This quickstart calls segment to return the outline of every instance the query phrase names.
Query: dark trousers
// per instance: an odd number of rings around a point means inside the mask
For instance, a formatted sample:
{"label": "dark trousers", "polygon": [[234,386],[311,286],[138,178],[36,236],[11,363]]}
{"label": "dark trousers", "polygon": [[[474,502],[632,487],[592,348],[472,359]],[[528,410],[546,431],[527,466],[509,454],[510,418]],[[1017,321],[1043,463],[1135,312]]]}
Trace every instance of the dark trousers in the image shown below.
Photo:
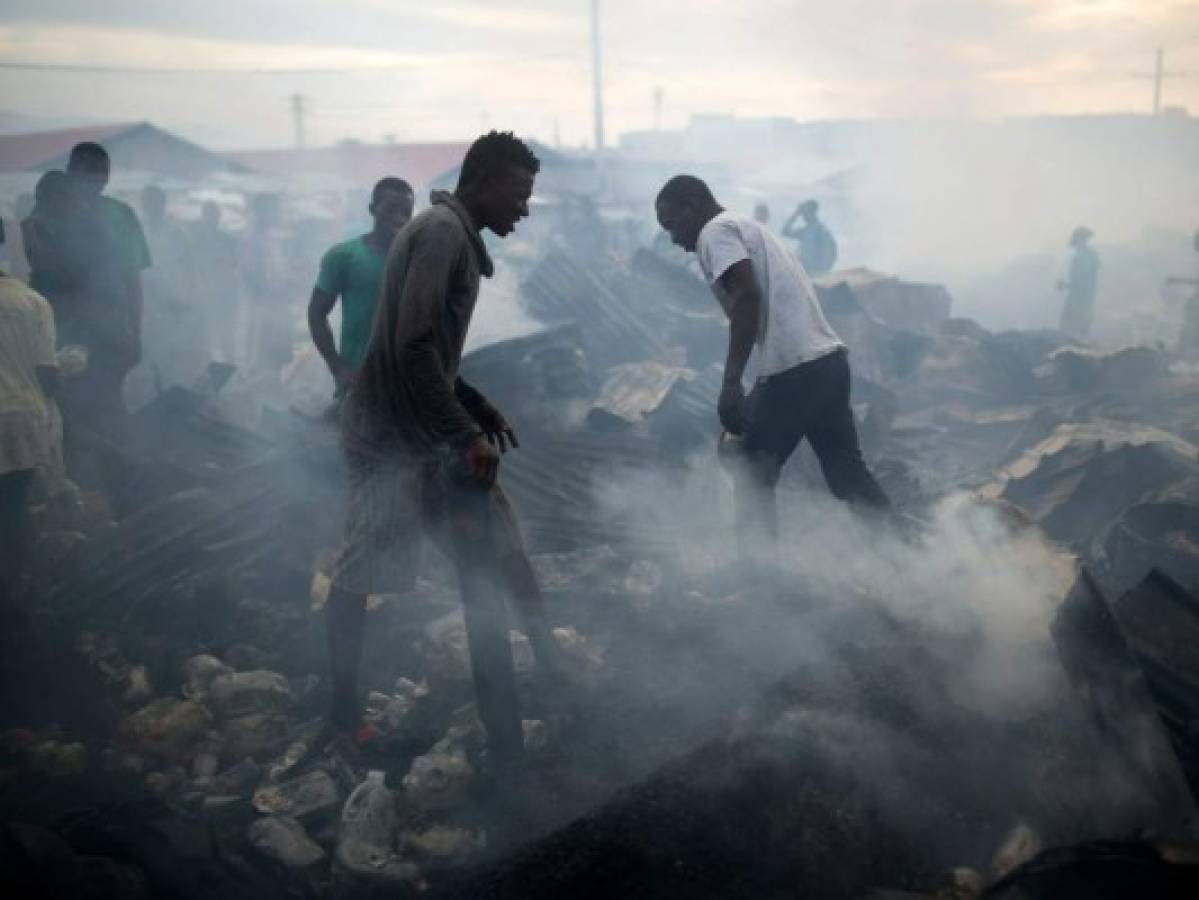
{"label": "dark trousers", "polygon": [[65,380],[57,398],[63,421],[63,460],[71,479],[83,489],[103,491],[114,504],[122,493],[126,464],[120,456],[120,449],[126,445],[130,415],[125,406],[122,393],[128,367],[110,357],[93,355],[89,360],[88,369],[79,376]]}
{"label": "dark trousers", "polygon": [[891,511],[890,501],[868,469],[862,455],[850,400],[850,368],[846,351],[838,351],[759,381],[747,398],[748,427],[744,436],[745,464],[737,481],[738,530],[764,529],[770,535],[778,534],[774,491],[784,465],[805,437],[812,445],[832,495],[862,510]]}
{"label": "dark trousers", "polygon": [[519,758],[523,751],[523,732],[509,632],[509,620],[502,586],[504,579],[491,531],[489,494],[486,488],[472,484],[461,484],[456,489],[453,536],[455,544],[454,558],[462,600],[478,714],[487,732],[488,750],[494,760],[504,764]]}
{"label": "dark trousers", "polygon": [[[523,553],[500,556],[492,532],[492,505],[488,488],[466,481],[455,483],[450,501],[450,554],[457,570],[479,717],[486,730],[490,757],[501,765],[516,760],[523,753],[523,734],[514,663],[511,650],[506,596],[513,597],[534,652],[535,662],[545,677],[554,678],[561,664],[547,623],[537,579],[528,557]],[[357,686],[362,654],[366,595],[341,590],[335,584],[327,600],[327,620],[332,682],[331,720],[343,729],[354,729],[359,717]]]}

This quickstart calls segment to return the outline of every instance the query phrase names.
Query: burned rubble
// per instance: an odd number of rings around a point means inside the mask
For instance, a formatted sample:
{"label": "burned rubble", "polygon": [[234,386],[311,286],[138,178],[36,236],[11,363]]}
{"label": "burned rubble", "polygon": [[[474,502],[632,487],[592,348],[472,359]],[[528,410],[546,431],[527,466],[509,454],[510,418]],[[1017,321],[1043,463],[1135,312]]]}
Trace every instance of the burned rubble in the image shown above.
{"label": "burned rubble", "polygon": [[[925,530],[912,538],[871,537],[894,571],[833,557],[815,566],[823,530],[850,527],[809,500],[815,461],[804,458],[785,475],[787,514],[822,521],[813,546],[747,585],[728,579],[730,563],[687,505],[727,506],[712,417],[720,387],[723,323],[694,274],[649,251],[597,264],[557,247],[525,272],[520,299],[541,330],[475,350],[462,367],[520,427],[522,448],[504,458],[502,479],[519,507],[571,686],[554,702],[532,691],[529,639],[511,631],[532,765],[515,797],[497,795],[481,776],[482,728],[471,700],[469,653],[449,566],[430,555],[414,593],[368,598],[363,743],[353,755],[323,742],[326,677],[322,608],[338,534],[341,475],[335,426],[272,403],[244,403],[255,387],[235,372],[210,372],[191,388],[172,387],[134,414],[136,441],[106,458],[122,475],[112,496],[86,492],[75,510],[42,509],[38,605],[5,633],[0,780],[4,878],[42,888],[25,896],[147,896],[712,897],[1043,897],[1136,876],[1176,897],[1195,895],[1199,866],[1181,843],[1193,838],[1199,773],[1199,598],[1199,377],[1155,346],[1102,355],[1054,332],[992,332],[953,315],[946,290],[860,270],[823,276],[816,287],[855,362],[855,411],[881,481]],[[1043,592],[1019,610],[993,610],[1011,586]],[[707,485],[674,509],[650,486]],[[977,533],[979,548],[977,560],[953,561],[954,543]]]}

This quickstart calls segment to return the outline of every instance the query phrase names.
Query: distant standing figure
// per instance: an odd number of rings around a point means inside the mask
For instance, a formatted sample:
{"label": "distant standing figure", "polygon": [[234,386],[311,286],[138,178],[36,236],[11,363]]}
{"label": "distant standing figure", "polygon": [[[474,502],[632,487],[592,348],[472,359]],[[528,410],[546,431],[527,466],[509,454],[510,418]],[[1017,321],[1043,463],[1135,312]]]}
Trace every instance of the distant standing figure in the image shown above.
{"label": "distant standing figure", "polygon": [[251,221],[239,244],[238,251],[239,270],[246,289],[245,293],[248,340],[247,355],[251,364],[268,371],[277,371],[290,360],[292,351],[288,261],[283,235],[279,226],[280,213],[278,195],[260,192],[250,200]]}
{"label": "distant standing figure", "polygon": [[1179,338],[1178,353],[1184,359],[1190,361],[1199,360],[1199,230],[1193,235],[1193,248],[1196,254],[1196,266],[1194,275],[1190,277],[1181,276],[1168,278],[1167,284],[1188,286],[1192,288],[1192,293],[1185,306],[1181,332]]}
{"label": "distant standing figure", "polygon": [[[414,193],[409,183],[398,177],[387,177],[380,180],[373,189],[368,208],[373,221],[371,231],[333,246],[322,257],[318,276],[308,305],[308,324],[314,342],[336,383],[338,396],[345,392],[361,365],[370,335],[388,251],[395,236],[412,217],[414,206]],[[335,344],[328,318],[340,298],[342,308],[341,314],[340,341]]]}
{"label": "distant standing figure", "polygon": [[204,310],[197,302],[197,274],[190,240],[184,228],[167,215],[167,193],[158,185],[149,185],[142,190],[141,203],[146,237],[154,263],[145,276],[146,308],[145,312],[146,360],[155,371],[155,377],[170,383],[190,384],[200,373],[208,358]]}
{"label": "distant standing figure", "polygon": [[1068,280],[1059,283],[1058,287],[1068,293],[1060,321],[1060,330],[1073,337],[1083,339],[1088,337],[1092,326],[1099,265],[1099,258],[1089,243],[1093,235],[1092,230],[1081,225],[1072,232],[1069,243],[1074,251],[1069,270]]}
{"label": "distant standing figure", "polygon": [[212,355],[224,363],[234,363],[236,355],[236,333],[239,290],[237,271],[236,243],[233,237],[221,227],[221,209],[214,201],[206,201],[202,208],[201,219],[192,226],[191,242],[198,279],[197,285],[199,302],[205,308]]}
{"label": "distant standing figure", "polygon": [[[832,269],[837,259],[838,250],[835,238],[819,216],[819,205],[816,200],[810,199],[801,203],[785,224],[782,232],[783,236],[798,240],[798,254],[805,271],[810,275],[818,275],[826,273]],[[795,227],[796,219],[803,217],[804,225],[799,228]]]}
{"label": "distant standing figure", "polygon": [[768,226],[770,218],[770,212],[769,207],[765,202],[760,202],[755,205],[753,213],[753,217],[755,221],[764,226]]}

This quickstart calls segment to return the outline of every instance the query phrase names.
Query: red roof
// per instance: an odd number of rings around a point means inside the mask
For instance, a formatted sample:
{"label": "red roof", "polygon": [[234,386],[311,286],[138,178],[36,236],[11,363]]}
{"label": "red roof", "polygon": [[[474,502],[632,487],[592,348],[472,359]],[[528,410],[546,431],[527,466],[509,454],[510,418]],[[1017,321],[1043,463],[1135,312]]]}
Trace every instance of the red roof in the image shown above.
{"label": "red roof", "polygon": [[375,144],[347,143],[321,148],[231,151],[223,155],[263,174],[287,176],[309,173],[335,174],[367,188],[384,176],[399,176],[418,188],[460,163],[469,145],[468,141],[412,144]]}
{"label": "red roof", "polygon": [[67,156],[75,144],[88,141],[101,143],[131,129],[139,127],[137,123],[122,123],[12,135],[0,135],[0,170],[15,171],[39,169]]}

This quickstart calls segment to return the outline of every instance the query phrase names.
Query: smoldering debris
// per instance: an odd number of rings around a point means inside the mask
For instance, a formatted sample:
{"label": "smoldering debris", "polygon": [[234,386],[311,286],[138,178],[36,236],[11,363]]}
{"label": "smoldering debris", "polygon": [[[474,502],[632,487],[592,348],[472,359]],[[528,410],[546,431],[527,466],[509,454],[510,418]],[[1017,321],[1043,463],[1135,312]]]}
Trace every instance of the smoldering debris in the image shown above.
{"label": "smoldering debris", "polygon": [[[570,682],[548,696],[518,667],[531,765],[505,783],[488,779],[453,580],[443,560],[429,554],[414,594],[370,598],[363,683],[365,726],[353,748],[329,741],[322,724],[328,695],[321,602],[342,503],[337,437],[330,422],[257,401],[252,380],[169,391],[137,414],[138,442],[107,454],[114,493],[43,511],[36,606],[5,632],[1,798],[10,823],[0,866],[18,879],[103,869],[113,896],[309,896],[425,893],[434,897],[1045,896],[1046,886],[1092,884],[1116,869],[1171,886],[1195,884],[1192,859],[1165,840],[1193,838],[1197,683],[1185,636],[1199,627],[1192,520],[1199,512],[1198,381],[1151,350],[1086,360],[1053,332],[994,333],[954,317],[944,289],[863,272],[821,279],[821,294],[856,363],[855,399],[872,465],[922,528],[903,537],[858,521],[811,490],[812,460],[798,459],[783,479],[785,554],[750,580],[734,576],[728,488],[716,457],[714,415],[724,325],[692,273],[649,251],[596,263],[557,247],[525,273],[521,302],[543,330],[475,350],[463,367],[518,428],[523,446],[505,457],[501,475],[521,512]],[[513,631],[518,661],[529,641]]]}

